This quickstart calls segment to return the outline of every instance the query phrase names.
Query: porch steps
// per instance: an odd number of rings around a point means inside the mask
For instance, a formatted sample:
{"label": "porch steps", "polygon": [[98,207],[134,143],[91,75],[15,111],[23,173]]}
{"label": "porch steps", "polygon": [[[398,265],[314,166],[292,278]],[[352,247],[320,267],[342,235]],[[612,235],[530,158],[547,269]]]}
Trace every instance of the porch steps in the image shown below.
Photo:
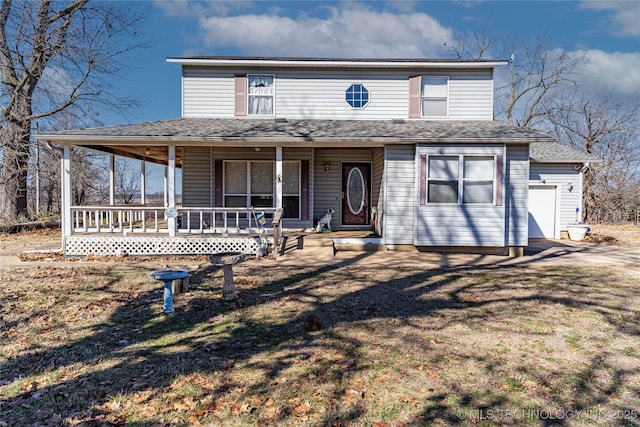
{"label": "porch steps", "polygon": [[336,237],[332,237],[331,234],[322,234],[308,233],[310,234],[292,235],[287,236],[287,241],[280,255],[295,254],[304,254],[308,255],[314,253],[333,256],[338,251],[351,251],[362,252],[385,251],[387,250],[386,246],[382,244],[382,239],[378,237],[339,237],[340,233],[335,233]]}
{"label": "porch steps", "polygon": [[378,237],[349,237],[345,238],[336,238],[332,239],[334,251],[351,251],[366,252],[385,251],[387,250],[386,246],[382,244],[382,239]]}

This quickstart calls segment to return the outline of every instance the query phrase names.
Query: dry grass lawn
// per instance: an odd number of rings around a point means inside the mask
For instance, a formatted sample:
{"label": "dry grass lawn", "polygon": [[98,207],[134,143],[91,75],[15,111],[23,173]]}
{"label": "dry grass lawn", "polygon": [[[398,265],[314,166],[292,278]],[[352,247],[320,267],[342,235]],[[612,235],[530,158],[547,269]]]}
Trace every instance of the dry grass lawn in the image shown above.
{"label": "dry grass lawn", "polygon": [[[265,262],[235,266],[240,301],[232,304],[221,301],[222,270],[208,265],[194,273],[190,291],[175,297],[176,314],[162,315],[162,286],[147,278],[148,269],[111,263],[95,266],[15,268],[2,271],[0,293],[0,426],[201,426],[354,426],[495,425],[640,425],[640,280],[617,270],[602,268],[538,267],[484,267],[426,270],[419,268],[372,268],[343,265],[319,267],[273,267]],[[316,313],[323,321],[323,329],[309,333],[302,327],[305,317]]]}

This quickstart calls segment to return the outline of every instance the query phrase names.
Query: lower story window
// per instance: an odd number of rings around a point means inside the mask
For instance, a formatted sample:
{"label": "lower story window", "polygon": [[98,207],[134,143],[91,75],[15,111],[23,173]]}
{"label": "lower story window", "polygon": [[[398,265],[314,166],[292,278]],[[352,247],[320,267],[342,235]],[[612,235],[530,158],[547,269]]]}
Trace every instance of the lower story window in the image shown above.
{"label": "lower story window", "polygon": [[429,156],[428,161],[427,190],[427,203],[442,204],[494,204],[495,163],[494,156],[457,156]]}
{"label": "lower story window", "polygon": [[[270,161],[225,161],[224,166],[224,207],[239,207],[270,208],[275,207],[275,163]],[[296,161],[283,162],[282,180],[283,184],[283,218],[300,219],[300,162]]]}

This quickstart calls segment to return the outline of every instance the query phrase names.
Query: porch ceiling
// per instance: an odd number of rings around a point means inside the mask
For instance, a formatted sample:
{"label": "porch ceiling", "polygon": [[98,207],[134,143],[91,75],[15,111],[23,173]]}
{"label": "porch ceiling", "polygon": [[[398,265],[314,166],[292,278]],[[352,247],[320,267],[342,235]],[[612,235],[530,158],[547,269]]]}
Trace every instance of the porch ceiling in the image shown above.
{"label": "porch ceiling", "polygon": [[[69,130],[38,134],[37,138],[44,141],[80,146],[140,159],[166,164],[167,146],[171,144],[178,146],[245,146],[249,147],[282,146],[346,147],[361,146],[383,146],[389,144],[416,144],[449,143],[453,144],[553,142],[553,139],[543,134],[497,121],[360,120],[297,120],[277,119],[273,120],[255,119],[178,118],[170,120],[106,127]],[[176,164],[181,165],[181,158],[176,158]],[[178,157],[180,150],[175,150]]]}

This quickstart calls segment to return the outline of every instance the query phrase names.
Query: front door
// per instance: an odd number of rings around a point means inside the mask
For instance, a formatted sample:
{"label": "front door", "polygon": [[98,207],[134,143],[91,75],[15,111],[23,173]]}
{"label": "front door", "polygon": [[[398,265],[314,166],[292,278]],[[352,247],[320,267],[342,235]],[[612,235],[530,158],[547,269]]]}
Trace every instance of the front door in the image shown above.
{"label": "front door", "polygon": [[370,173],[371,165],[367,163],[343,163],[342,168],[342,225],[369,225],[370,220],[369,216],[370,204]]}

